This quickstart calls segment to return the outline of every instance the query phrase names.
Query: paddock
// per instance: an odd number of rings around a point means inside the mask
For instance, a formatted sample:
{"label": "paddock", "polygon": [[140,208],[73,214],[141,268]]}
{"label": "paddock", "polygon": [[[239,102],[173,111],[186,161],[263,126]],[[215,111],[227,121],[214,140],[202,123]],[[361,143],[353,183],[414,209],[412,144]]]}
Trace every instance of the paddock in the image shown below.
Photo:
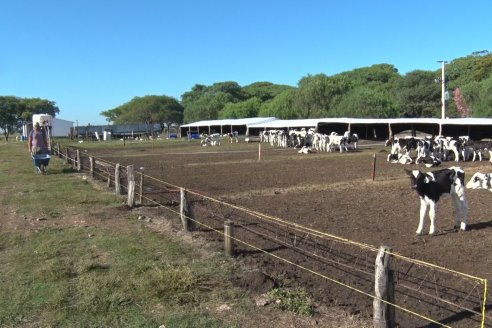
{"label": "paddock", "polygon": [[[294,234],[297,241],[292,242],[292,231],[286,228],[264,228],[264,234],[273,233],[282,243],[277,245],[266,243],[261,247],[279,255],[287,253],[302,264],[321,252],[321,243],[311,236],[321,232],[347,242],[343,246],[330,242],[323,251],[343,254],[343,266],[331,270],[334,279],[348,285],[371,290],[365,284],[366,278],[359,265],[373,266],[374,261],[365,248],[358,248],[357,244],[391,247],[394,252],[408,258],[431,263],[450,271],[449,277],[438,277],[431,269],[422,269],[422,284],[436,286],[436,277],[440,284],[446,279],[457,279],[460,286],[465,286],[466,279],[455,276],[454,271],[488,279],[492,278],[490,248],[492,241],[492,220],[490,216],[491,193],[480,190],[466,190],[469,205],[468,232],[453,231],[453,207],[449,198],[442,199],[437,210],[438,220],[436,236],[415,236],[415,228],[419,218],[419,199],[412,189],[402,166],[385,161],[389,150],[380,143],[360,141],[358,151],[344,152],[301,154],[295,149],[281,149],[262,144],[260,157],[258,144],[244,143],[224,144],[212,151],[200,145],[199,141],[177,142],[159,146],[133,145],[129,147],[118,146],[107,149],[89,149],[87,153],[112,163],[119,163],[123,166],[133,164],[146,174],[142,192],[151,201],[164,201],[167,194],[175,192],[178,185],[195,194],[218,200],[217,204],[196,199],[197,213],[213,213],[219,220],[197,230],[210,242],[223,240],[220,234],[210,234],[211,230],[220,229],[224,220],[240,221],[244,214],[237,208],[227,209],[217,205],[221,202],[242,208],[274,218],[310,229],[314,233]],[[297,282],[307,287],[320,304],[342,306],[350,312],[370,316],[371,299],[339,284],[267,257],[263,253],[244,245],[238,245],[237,257],[247,263],[254,264],[275,277]],[[433,306],[436,296],[429,292],[428,298],[419,299],[408,291],[397,294],[399,304],[411,303],[426,316],[455,327],[480,327],[480,316],[464,310]],[[406,312],[397,310],[397,322],[403,327],[424,326],[430,322]],[[490,162],[460,162],[468,180],[476,171],[490,171]],[[306,244],[319,249],[292,255],[291,245],[298,246]],[[480,286],[471,284],[463,289],[476,300],[480,299]],[[315,267],[320,270],[326,270],[334,264],[321,261]],[[242,226],[244,230],[260,228],[259,222]],[[492,324],[490,304],[487,308],[487,328]],[[410,275],[420,264],[415,264],[405,272]],[[164,190],[153,179],[163,182],[168,188]],[[408,168],[427,169],[412,163]],[[374,158],[376,174],[372,177]],[[174,200],[167,203],[171,207],[176,205]],[[444,162],[443,167],[457,164]],[[477,303],[476,312],[481,312]]]}

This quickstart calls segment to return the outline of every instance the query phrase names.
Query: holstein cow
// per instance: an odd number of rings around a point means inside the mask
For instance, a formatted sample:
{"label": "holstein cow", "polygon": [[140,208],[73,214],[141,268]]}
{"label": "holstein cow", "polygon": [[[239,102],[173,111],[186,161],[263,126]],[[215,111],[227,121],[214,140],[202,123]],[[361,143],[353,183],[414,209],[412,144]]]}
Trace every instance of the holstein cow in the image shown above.
{"label": "holstein cow", "polygon": [[401,152],[402,150],[406,152],[406,155],[410,156],[410,151],[413,149],[417,149],[418,145],[418,141],[416,138],[412,137],[405,137],[403,138],[393,137],[389,139],[385,142],[386,147],[391,145],[391,149],[390,154],[397,154]]}
{"label": "holstein cow", "polygon": [[413,160],[412,159],[409,155],[397,153],[398,154],[388,154],[387,161],[393,163],[408,164],[412,164]]}
{"label": "holstein cow", "polygon": [[468,206],[465,194],[464,182],[465,174],[463,170],[459,167],[450,167],[450,168],[426,173],[416,170],[405,170],[410,177],[412,187],[418,194],[420,198],[420,219],[416,234],[422,234],[424,221],[427,211],[429,211],[430,226],[429,233],[431,235],[435,233],[435,227],[436,205],[440,198],[445,195],[450,195],[454,205],[456,214],[455,221],[455,229],[459,226],[461,230],[466,230],[466,223],[468,210]]}
{"label": "holstein cow", "polygon": [[472,177],[468,183],[466,184],[466,188],[469,189],[483,189],[488,190],[492,192],[491,179],[491,175],[490,173],[486,173],[476,172]]}

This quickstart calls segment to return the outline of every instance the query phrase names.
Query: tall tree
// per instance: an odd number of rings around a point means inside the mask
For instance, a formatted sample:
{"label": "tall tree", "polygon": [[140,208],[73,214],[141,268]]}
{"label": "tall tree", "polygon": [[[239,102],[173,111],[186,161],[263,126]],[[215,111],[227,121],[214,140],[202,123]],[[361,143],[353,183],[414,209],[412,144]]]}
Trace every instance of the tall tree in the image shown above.
{"label": "tall tree", "polygon": [[340,75],[332,77],[329,77],[324,74],[318,74],[313,76],[309,75],[301,79],[298,84],[298,89],[295,108],[296,106],[299,110],[299,117],[304,118],[329,117],[331,115],[330,108],[335,105],[341,96],[349,91],[352,87],[351,81],[345,77]]}
{"label": "tall tree", "polygon": [[48,114],[54,117],[59,113],[59,109],[53,101],[37,98],[20,98],[13,96],[2,96],[0,99],[0,124],[7,141],[9,135],[24,124],[31,121],[34,114]]}
{"label": "tall tree", "polygon": [[148,125],[149,129],[149,133],[152,133],[151,128],[153,124],[160,124],[161,132],[162,132],[165,126],[168,126],[172,123],[182,123],[183,119],[183,107],[176,99],[166,96],[149,95],[142,97],[135,97],[130,101],[117,107],[100,113],[109,120],[117,124],[134,123],[144,123]]}
{"label": "tall tree", "polygon": [[435,73],[428,71],[417,70],[408,73],[399,81],[396,90],[396,96],[400,107],[399,111],[401,116],[416,117],[440,117],[440,109],[441,89],[439,84],[434,83]]}
{"label": "tall tree", "polygon": [[275,117],[281,119],[296,119],[300,118],[300,111],[297,110],[295,106],[295,101],[297,93],[297,89],[288,89],[279,94],[275,98],[270,101],[264,103],[260,109],[259,116],[262,117]]}
{"label": "tall tree", "polygon": [[233,119],[244,118],[257,117],[262,103],[261,98],[254,97],[247,100],[235,103],[227,103],[224,107],[219,113],[219,118],[222,119],[229,119],[227,118]]}

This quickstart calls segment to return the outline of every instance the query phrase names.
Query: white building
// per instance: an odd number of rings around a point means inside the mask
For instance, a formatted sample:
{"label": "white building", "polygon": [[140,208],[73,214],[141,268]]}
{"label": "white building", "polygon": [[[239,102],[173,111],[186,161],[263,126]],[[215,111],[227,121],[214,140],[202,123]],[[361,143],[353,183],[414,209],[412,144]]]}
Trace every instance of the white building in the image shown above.
{"label": "white building", "polygon": [[32,123],[24,124],[23,128],[23,132],[22,134],[24,138],[28,138],[30,132],[33,128],[33,124],[37,122],[41,123],[46,122],[51,128],[51,135],[54,137],[68,137],[74,125],[74,122],[61,119],[55,117],[55,118],[48,114],[35,114],[33,116]]}

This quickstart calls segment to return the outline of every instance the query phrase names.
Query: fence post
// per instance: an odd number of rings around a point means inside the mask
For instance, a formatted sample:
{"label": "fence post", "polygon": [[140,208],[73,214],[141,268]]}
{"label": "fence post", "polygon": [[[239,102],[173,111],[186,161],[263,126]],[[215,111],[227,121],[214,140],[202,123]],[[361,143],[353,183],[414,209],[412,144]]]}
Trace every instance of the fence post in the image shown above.
{"label": "fence post", "polygon": [[59,158],[62,158],[62,156],[60,148],[60,144],[57,143],[57,148],[56,146],[57,152],[57,154]]}
{"label": "fence post", "polygon": [[376,163],[376,153],[374,153],[373,156],[373,160],[372,175],[372,181],[376,180],[375,179]]}
{"label": "fence post", "polygon": [[80,151],[78,148],[76,151],[76,167],[77,171],[81,172],[81,160]]}
{"label": "fence post", "polygon": [[127,205],[132,209],[134,205],[135,187],[134,166],[133,163],[132,165],[127,166],[127,170],[128,190],[128,196]]}
{"label": "fence post", "polygon": [[90,174],[93,179],[94,176],[94,159],[91,155],[89,158],[90,168]]}
{"label": "fence post", "polygon": [[234,256],[234,242],[233,238],[234,234],[234,225],[233,221],[227,219],[224,223],[224,245],[225,255],[228,256]]}
{"label": "fence post", "polygon": [[120,172],[121,172],[120,165],[118,162],[115,167],[115,194],[120,195],[121,193],[121,189]]}
{"label": "fence post", "polygon": [[67,146],[66,149],[66,163],[69,164],[70,164],[69,152],[69,148]]}
{"label": "fence post", "polygon": [[374,317],[373,326],[375,328],[395,328],[395,312],[393,304],[394,304],[394,283],[393,270],[390,269],[392,261],[392,257],[391,253],[392,249],[386,246],[381,246],[377,255],[375,263],[375,298],[373,302],[373,319]]}
{"label": "fence post", "polygon": [[193,231],[195,227],[194,221],[193,212],[190,202],[188,202],[186,190],[184,188],[180,188],[180,214],[183,227],[183,229],[187,232]]}
{"label": "fence post", "polygon": [[142,205],[143,205],[143,189],[144,179],[144,175],[141,171],[140,173],[140,178],[139,195],[139,204]]}

